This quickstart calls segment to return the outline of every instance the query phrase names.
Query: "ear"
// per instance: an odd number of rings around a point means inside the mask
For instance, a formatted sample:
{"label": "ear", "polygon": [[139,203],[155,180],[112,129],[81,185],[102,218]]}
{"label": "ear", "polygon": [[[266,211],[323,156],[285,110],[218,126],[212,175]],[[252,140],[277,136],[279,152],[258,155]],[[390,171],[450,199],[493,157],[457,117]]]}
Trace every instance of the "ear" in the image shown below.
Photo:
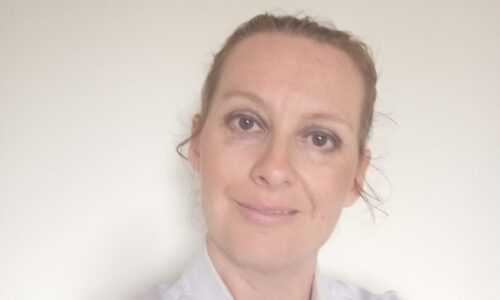
{"label": "ear", "polygon": [[365,176],[369,165],[371,160],[371,149],[364,149],[364,153],[360,156],[356,173],[354,180],[353,186],[352,186],[348,196],[344,204],[345,207],[352,205],[361,195],[363,189]]}
{"label": "ear", "polygon": [[192,121],[191,136],[192,136],[189,143],[189,147],[188,158],[192,166],[195,171],[199,171],[200,167],[200,151],[199,144],[201,125],[201,115],[197,114],[193,117]]}

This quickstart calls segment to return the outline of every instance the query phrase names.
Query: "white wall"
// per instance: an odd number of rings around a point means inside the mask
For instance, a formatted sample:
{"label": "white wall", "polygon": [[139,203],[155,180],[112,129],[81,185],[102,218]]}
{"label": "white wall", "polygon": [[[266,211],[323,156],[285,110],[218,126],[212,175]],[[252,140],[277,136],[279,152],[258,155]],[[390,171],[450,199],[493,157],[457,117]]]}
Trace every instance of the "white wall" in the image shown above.
{"label": "white wall", "polygon": [[378,117],[372,146],[380,157],[376,162],[388,179],[373,171],[371,179],[387,200],[385,208],[391,215],[372,224],[362,203],[347,211],[338,229],[320,255],[324,272],[378,291],[393,287],[407,300],[428,299],[498,299],[500,279],[499,182],[500,127],[495,119],[500,112],[500,1],[330,1],[275,0],[271,1],[56,1],[0,0],[0,299],[121,299],[158,281],[174,277],[196,247],[202,231],[191,186],[192,176],[174,152],[175,145],[188,133],[190,116],[196,109],[201,83],[211,56],[234,27],[254,14],[268,10],[305,13],[333,20],[339,28],[353,30],[373,47],[380,74],[378,109],[390,115],[397,123]]}

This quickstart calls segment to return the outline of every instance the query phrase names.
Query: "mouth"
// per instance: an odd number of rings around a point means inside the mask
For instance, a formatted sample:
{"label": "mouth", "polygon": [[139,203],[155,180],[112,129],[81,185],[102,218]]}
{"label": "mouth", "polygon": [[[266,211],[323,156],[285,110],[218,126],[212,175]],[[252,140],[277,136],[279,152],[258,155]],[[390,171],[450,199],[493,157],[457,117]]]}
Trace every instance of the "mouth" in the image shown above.
{"label": "mouth", "polygon": [[242,203],[235,201],[237,207],[240,212],[244,218],[254,224],[264,226],[273,226],[284,225],[290,222],[295,218],[299,211],[291,208],[281,207],[268,207],[250,204]]}

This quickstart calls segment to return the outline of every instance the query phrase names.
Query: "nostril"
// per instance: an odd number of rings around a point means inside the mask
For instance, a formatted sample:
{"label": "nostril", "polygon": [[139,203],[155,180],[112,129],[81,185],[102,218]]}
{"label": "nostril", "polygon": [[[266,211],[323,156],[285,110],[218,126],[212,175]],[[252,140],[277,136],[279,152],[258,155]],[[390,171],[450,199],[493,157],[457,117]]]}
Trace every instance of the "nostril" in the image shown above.
{"label": "nostril", "polygon": [[258,179],[261,183],[267,183],[267,181],[265,177],[261,175],[260,176],[259,174]]}
{"label": "nostril", "polygon": [[294,175],[293,167],[292,167],[286,143],[278,141],[269,145],[265,148],[261,154],[252,166],[250,175],[255,183],[264,187],[271,188],[275,188],[288,186],[292,183]]}

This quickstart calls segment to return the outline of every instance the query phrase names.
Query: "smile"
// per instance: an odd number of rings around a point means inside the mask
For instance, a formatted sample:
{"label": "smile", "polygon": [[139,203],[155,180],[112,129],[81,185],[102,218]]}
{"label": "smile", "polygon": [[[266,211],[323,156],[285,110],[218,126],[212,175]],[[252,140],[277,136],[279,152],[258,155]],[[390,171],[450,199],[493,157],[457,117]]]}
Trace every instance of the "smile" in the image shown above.
{"label": "smile", "polygon": [[248,221],[254,224],[264,226],[271,226],[284,225],[292,221],[298,212],[297,210],[288,208],[278,207],[260,207],[256,205],[242,203],[235,201],[236,206],[243,217]]}

